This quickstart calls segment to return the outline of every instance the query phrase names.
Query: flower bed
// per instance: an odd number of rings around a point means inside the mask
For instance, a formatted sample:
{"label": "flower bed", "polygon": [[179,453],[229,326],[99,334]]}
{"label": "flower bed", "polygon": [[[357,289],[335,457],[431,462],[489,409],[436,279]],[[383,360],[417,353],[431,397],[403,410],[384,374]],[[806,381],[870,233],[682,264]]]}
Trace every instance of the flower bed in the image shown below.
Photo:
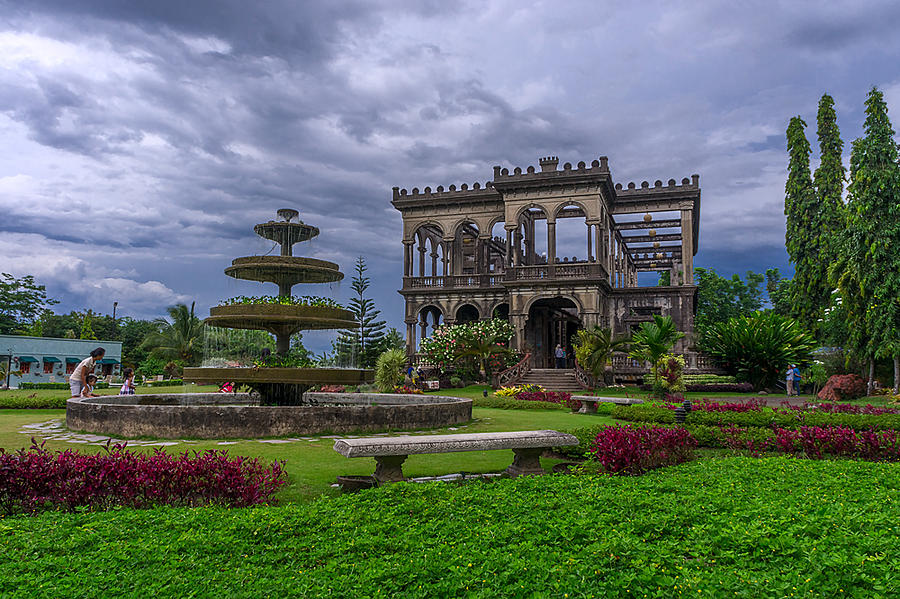
{"label": "flower bed", "polygon": [[697,446],[697,442],[684,428],[616,426],[605,427],[598,433],[590,449],[591,456],[598,460],[607,474],[639,475],[651,470],[688,461],[693,457],[693,449]]}
{"label": "flower bed", "polygon": [[152,454],[133,452],[121,445],[107,446],[105,454],[83,454],[72,450],[50,451],[32,441],[32,447],[9,454],[0,449],[0,512],[8,514],[84,508],[101,510],[119,506],[141,508],[157,505],[193,506],[213,504],[237,507],[269,503],[277,490],[288,481],[282,463],[275,461],[267,466],[262,464],[258,458],[228,457],[227,452],[210,450],[203,453],[172,455],[159,450]]}

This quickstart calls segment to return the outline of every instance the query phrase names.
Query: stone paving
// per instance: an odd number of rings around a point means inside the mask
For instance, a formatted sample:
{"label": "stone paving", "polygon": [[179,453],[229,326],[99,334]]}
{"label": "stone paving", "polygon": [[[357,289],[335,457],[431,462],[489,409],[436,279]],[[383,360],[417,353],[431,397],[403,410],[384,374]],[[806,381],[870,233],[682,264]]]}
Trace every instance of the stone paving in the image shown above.
{"label": "stone paving", "polygon": [[[120,439],[108,436],[73,432],[66,428],[64,419],[55,419],[47,421],[23,425],[17,432],[49,441],[60,441],[73,444],[100,445],[126,443],[130,447],[161,447],[197,444],[198,440],[172,440]],[[242,441],[254,441],[265,444],[288,444],[306,441],[315,442],[321,439],[333,440],[362,438],[362,436],[345,436],[329,435],[321,437],[305,437],[270,439],[247,439]],[[407,435],[434,434],[433,431],[420,431],[401,431],[390,433],[376,433],[370,436],[379,437],[394,435]],[[224,446],[234,445],[240,442],[235,439],[230,441],[220,441],[215,444]],[[458,430],[469,425],[462,425],[448,430]]]}

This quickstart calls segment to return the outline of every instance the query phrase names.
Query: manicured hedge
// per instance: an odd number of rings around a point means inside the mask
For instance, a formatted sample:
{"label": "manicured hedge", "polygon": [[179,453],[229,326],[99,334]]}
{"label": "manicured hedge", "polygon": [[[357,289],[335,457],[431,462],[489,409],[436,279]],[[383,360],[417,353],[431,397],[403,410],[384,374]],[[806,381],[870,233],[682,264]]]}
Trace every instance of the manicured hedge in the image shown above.
{"label": "manicured hedge", "polygon": [[[731,412],[692,411],[687,418],[687,424],[700,424],[717,426],[764,427],[777,426],[781,428],[794,429],[804,426],[840,426],[852,428],[856,430],[875,429],[882,430],[891,429],[900,430],[900,414],[882,414],[878,415],[807,411],[786,411],[763,410],[759,411]],[[656,423],[674,423],[674,412],[668,408],[645,405],[636,406],[617,406],[612,413],[613,418],[626,421]]]}
{"label": "manicured hedge", "polygon": [[0,409],[66,409],[66,402],[70,397],[69,393],[53,396],[37,396],[33,397],[23,396],[19,394],[6,393],[0,392]]}
{"label": "manicured hedge", "polygon": [[[38,389],[70,389],[69,383],[65,382],[23,382],[18,385],[18,388],[23,390]],[[104,381],[98,381],[95,386],[95,389],[108,389],[110,385]]]}
{"label": "manicured hedge", "polygon": [[473,406],[477,407],[503,409],[532,410],[569,410],[568,406],[563,404],[537,401],[522,401],[511,398],[495,397],[475,397],[473,400]]}
{"label": "manicured hedge", "polygon": [[463,485],[403,483],[308,504],[231,510],[220,508],[167,508],[0,519],[3,561],[0,596],[35,597],[374,597],[553,597],[622,599],[628,597],[792,597],[888,599],[900,588],[900,533],[895,507],[900,493],[900,469],[893,465],[848,461],[732,458],[696,461],[638,477],[544,476]]}
{"label": "manicured hedge", "polygon": [[180,386],[184,385],[184,381],[181,379],[167,379],[169,380],[155,381],[149,381],[145,384],[150,387],[161,387],[176,386]]}

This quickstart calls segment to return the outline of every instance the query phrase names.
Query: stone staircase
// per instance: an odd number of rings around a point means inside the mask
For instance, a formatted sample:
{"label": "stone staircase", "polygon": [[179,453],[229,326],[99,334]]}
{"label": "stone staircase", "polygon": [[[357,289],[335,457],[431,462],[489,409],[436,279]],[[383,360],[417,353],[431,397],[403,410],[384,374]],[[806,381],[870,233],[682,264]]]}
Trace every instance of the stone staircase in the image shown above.
{"label": "stone staircase", "polygon": [[520,380],[518,384],[532,383],[541,385],[546,389],[550,391],[562,391],[574,394],[584,392],[584,389],[580,387],[576,381],[574,369],[531,369],[527,375]]}

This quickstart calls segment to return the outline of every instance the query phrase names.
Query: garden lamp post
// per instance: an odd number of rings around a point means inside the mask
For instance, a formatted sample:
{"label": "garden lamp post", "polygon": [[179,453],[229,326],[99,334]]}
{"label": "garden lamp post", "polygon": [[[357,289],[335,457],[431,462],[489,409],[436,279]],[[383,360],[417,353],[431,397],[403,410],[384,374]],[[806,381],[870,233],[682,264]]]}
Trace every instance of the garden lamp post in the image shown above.
{"label": "garden lamp post", "polygon": [[112,318],[114,323],[115,323],[116,317],[116,313],[118,302],[116,301],[113,302],[113,307]]}

